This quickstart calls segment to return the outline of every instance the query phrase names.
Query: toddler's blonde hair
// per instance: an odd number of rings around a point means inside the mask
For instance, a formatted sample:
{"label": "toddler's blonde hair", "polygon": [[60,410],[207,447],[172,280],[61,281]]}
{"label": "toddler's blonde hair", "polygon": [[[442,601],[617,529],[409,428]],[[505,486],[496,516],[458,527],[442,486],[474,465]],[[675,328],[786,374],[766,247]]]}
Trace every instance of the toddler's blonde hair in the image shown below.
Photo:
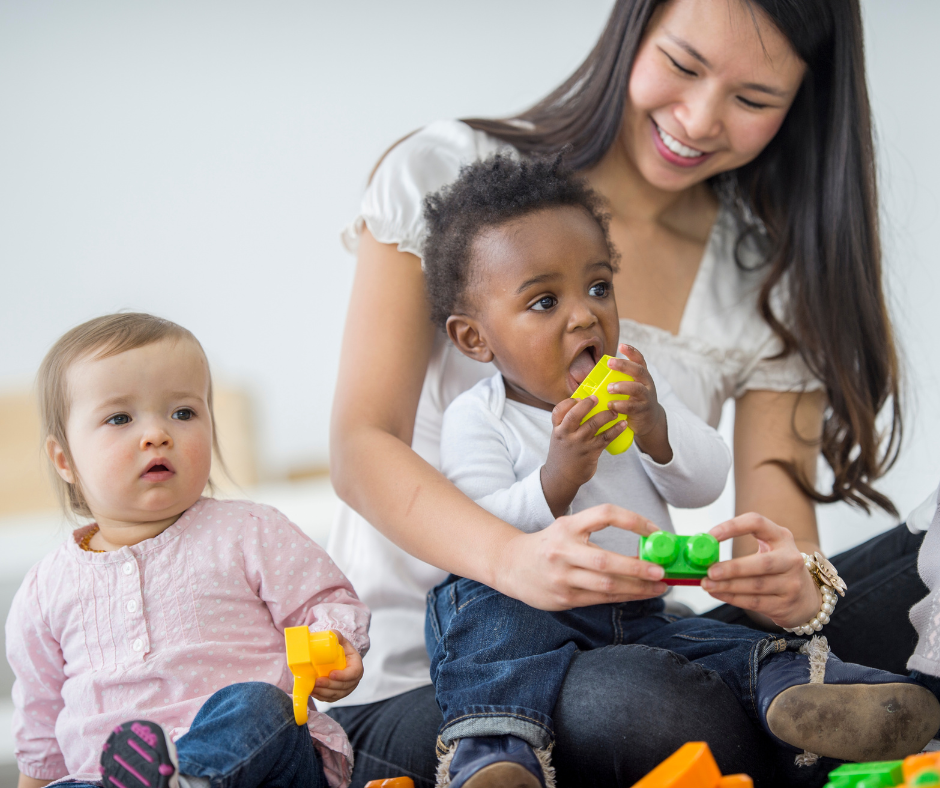
{"label": "toddler's blonde hair", "polygon": [[[187,341],[194,343],[205,356],[202,346],[190,331],[171,321],[144,313],[117,313],[92,319],[70,330],[55,343],[44,358],[37,376],[37,385],[44,445],[50,437],[59,444],[74,474],[74,464],[67,438],[66,431],[70,408],[70,399],[67,382],[68,371],[74,363],[89,356],[102,359],[164,340]],[[78,474],[74,475],[75,483],[68,483],[56,473],[50,462],[52,480],[58,498],[66,514],[89,518],[92,514],[82,493]],[[211,373],[209,379],[208,403],[212,434],[212,442],[217,458],[221,458],[218,443],[213,406]]]}

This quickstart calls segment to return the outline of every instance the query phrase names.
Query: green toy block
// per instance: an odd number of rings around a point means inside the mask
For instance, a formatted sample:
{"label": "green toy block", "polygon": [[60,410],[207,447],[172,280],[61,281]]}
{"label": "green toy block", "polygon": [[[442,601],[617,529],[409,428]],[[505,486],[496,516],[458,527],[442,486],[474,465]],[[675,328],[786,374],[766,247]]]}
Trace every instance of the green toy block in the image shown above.
{"label": "green toy block", "polygon": [[908,784],[920,788],[926,788],[929,786],[940,786],[940,771],[933,769],[928,769],[911,778]]}
{"label": "green toy block", "polygon": [[829,781],[826,788],[891,788],[903,784],[904,780],[902,769],[903,760],[876,762],[845,764],[836,768],[828,775]]}
{"label": "green toy block", "polygon": [[665,531],[659,531],[640,539],[639,555],[641,559],[662,565],[667,570],[663,581],[668,585],[699,585],[707,573],[707,568],[719,560],[719,543],[714,537],[706,533],[689,536],[681,536]]}

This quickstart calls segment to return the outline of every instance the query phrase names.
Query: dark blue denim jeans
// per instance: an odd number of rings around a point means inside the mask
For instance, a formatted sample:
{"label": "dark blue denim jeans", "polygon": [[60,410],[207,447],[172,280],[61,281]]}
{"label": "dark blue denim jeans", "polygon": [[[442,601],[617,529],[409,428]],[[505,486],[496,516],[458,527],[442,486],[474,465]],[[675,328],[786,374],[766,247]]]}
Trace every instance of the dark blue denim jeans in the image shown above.
{"label": "dark blue denim jeans", "polygon": [[[198,712],[189,731],[176,742],[180,772],[184,775],[207,778],[213,788],[327,788],[327,781],[307,727],[296,725],[291,698],[276,686],[259,681],[228,686],[212,695]],[[99,788],[101,784],[65,783],[70,788]]]}
{"label": "dark blue denim jeans", "polygon": [[639,645],[668,650],[718,674],[754,722],[759,722],[755,690],[758,666],[764,660],[788,648],[798,649],[803,639],[772,636],[747,628],[702,618],[681,619],[663,613],[662,599],[587,607],[557,612],[540,611],[472,580],[451,576],[429,593],[425,638],[431,660],[431,675],[444,719],[439,738],[444,745],[463,737],[512,734],[539,748],[554,743],[553,711],[574,655],[608,646]]}

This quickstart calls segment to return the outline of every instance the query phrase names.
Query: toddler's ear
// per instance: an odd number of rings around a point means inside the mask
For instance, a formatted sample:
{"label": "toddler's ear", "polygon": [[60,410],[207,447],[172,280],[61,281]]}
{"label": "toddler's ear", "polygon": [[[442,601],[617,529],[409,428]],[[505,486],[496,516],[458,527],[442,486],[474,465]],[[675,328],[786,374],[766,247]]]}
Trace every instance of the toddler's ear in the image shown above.
{"label": "toddler's ear", "polygon": [[455,346],[465,355],[475,360],[485,363],[493,361],[494,355],[487,345],[478,321],[472,317],[464,315],[452,315],[447,319],[446,328],[447,334]]}
{"label": "toddler's ear", "polygon": [[52,436],[47,437],[45,445],[46,451],[58,475],[65,481],[70,484],[75,483],[74,475],[69,465],[68,459],[62,447]]}

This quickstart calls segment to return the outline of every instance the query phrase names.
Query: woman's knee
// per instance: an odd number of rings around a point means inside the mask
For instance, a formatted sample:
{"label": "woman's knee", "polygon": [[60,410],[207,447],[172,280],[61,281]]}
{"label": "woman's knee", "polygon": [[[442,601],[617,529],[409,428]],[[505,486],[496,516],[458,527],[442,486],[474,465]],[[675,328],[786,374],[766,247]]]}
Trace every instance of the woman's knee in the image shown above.
{"label": "woman's knee", "polygon": [[750,751],[757,759],[765,748],[765,741],[729,688],[714,673],[667,650],[642,646],[614,646],[575,655],[553,714],[556,736],[555,759],[561,785],[632,784],[689,740],[707,741],[724,771],[731,773],[756,767],[751,756],[742,764],[741,753]]}

